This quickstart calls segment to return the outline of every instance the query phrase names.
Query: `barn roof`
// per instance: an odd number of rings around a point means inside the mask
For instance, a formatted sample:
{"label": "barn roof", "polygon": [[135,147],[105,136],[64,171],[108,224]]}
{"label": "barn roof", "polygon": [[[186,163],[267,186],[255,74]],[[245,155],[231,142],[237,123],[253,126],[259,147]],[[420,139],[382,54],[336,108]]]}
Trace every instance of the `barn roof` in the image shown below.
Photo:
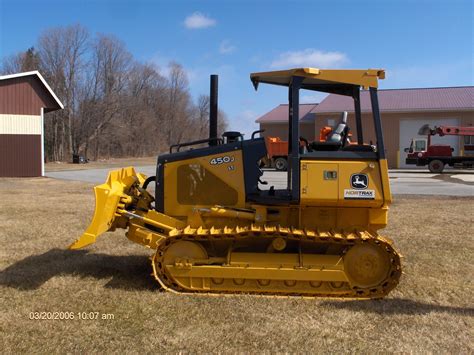
{"label": "barn roof", "polygon": [[[258,123],[283,123],[288,121],[288,104],[281,104],[262,116],[255,121]],[[299,114],[300,122],[311,121],[314,115],[312,112],[317,106],[319,104],[313,103],[309,104],[300,104],[299,109]]]}
{"label": "barn roof", "polygon": [[[474,110],[474,86],[466,86],[464,87],[415,88],[411,89],[395,89],[379,90],[378,94],[380,109],[383,112],[411,112],[434,111],[459,111]],[[354,105],[351,97],[330,94],[312,111],[315,113],[327,113],[347,111],[354,112]],[[371,111],[369,91],[361,91],[361,110],[366,112]]]}
{"label": "barn roof", "polygon": [[[415,88],[405,89],[390,89],[378,90],[379,105],[382,112],[414,112],[459,111],[474,111],[474,86],[464,86],[462,87]],[[317,113],[339,113],[343,111],[354,112],[353,98],[346,96],[330,94],[318,104],[300,105],[300,114],[301,120],[313,119]],[[288,118],[288,105],[279,105],[271,111],[263,115],[256,120],[257,123],[266,123],[287,122]],[[361,91],[361,108],[362,112],[371,112],[369,91]],[[311,107],[308,112],[307,107]]]}
{"label": "barn roof", "polygon": [[0,81],[19,78],[23,77],[32,76],[36,76],[40,81],[46,90],[57,104],[58,105],[57,109],[61,108],[63,110],[64,106],[43,77],[40,73],[39,71],[28,71],[30,72],[25,72],[6,75],[0,76]]}

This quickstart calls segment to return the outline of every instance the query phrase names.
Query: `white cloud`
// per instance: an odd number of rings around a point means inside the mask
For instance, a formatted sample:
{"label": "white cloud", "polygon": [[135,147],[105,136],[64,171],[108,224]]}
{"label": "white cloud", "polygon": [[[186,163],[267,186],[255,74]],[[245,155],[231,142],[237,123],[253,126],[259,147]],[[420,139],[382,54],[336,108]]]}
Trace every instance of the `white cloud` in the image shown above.
{"label": "white cloud", "polygon": [[211,27],[216,25],[217,21],[214,19],[203,14],[199,12],[194,12],[194,13],[186,17],[185,21],[184,19],[184,24],[186,28],[191,29],[201,29]]}
{"label": "white cloud", "polygon": [[310,48],[299,51],[290,51],[282,53],[269,65],[273,68],[300,67],[338,68],[349,62],[347,55],[345,53],[337,52],[327,52]]}
{"label": "white cloud", "polygon": [[219,48],[219,52],[222,54],[229,54],[235,51],[237,48],[233,45],[227,40],[223,40],[225,41],[222,41]]}

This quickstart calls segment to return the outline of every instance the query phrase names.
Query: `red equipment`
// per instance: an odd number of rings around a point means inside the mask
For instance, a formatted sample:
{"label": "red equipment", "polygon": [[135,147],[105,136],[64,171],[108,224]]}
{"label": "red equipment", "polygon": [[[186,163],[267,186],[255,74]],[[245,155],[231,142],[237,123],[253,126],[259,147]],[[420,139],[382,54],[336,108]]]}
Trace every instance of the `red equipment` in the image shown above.
{"label": "red equipment", "polygon": [[447,126],[442,126],[438,127],[435,127],[429,135],[433,135],[437,134],[440,136],[449,135],[470,136],[474,136],[474,127],[467,127]]}
{"label": "red equipment", "polygon": [[[427,140],[421,139],[413,139],[409,148],[404,149],[407,153],[406,164],[415,164],[418,166],[424,166],[428,165],[430,172],[437,173],[441,173],[446,165],[453,167],[464,168],[470,168],[474,167],[474,156],[452,156],[453,149],[450,145],[431,144],[431,136],[437,135],[441,136],[452,135],[468,137],[474,136],[474,127],[441,126],[431,129],[427,123],[420,128],[418,134],[427,136]],[[470,151],[473,146],[470,141],[466,145],[465,141],[465,150]]]}

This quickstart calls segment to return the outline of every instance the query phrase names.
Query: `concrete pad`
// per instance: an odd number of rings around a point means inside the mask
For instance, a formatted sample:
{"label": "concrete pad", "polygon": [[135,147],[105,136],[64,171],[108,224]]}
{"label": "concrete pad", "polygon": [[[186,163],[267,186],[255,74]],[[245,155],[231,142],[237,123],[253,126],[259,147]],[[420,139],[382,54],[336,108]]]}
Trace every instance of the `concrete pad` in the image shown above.
{"label": "concrete pad", "polygon": [[[98,169],[76,170],[49,172],[45,173],[47,177],[66,180],[73,180],[93,183],[98,184],[105,182],[109,171],[118,170],[118,169],[108,169]],[[156,174],[156,166],[136,166],[135,169],[138,172],[143,173],[148,176],[152,176]]]}
{"label": "concrete pad", "polygon": [[[400,169],[391,169],[390,168],[389,173],[400,173],[404,174],[411,173],[432,174],[431,173],[427,167],[419,167],[421,168]],[[469,171],[474,174],[474,170],[468,170],[464,169],[454,168],[447,166],[445,166],[444,171],[444,173],[453,174],[461,173],[466,173],[466,171]]]}
{"label": "concrete pad", "polygon": [[422,178],[431,178],[437,175],[439,174],[427,173],[415,173],[411,172],[403,173],[393,172],[389,171],[389,178],[405,178],[409,177]]}
{"label": "concrete pad", "polygon": [[468,182],[474,182],[474,174],[454,174],[449,176],[452,177],[450,178],[456,179],[463,180],[461,181]]}
{"label": "concrete pad", "polygon": [[390,180],[391,191],[393,195],[403,194],[426,195],[460,196],[465,196],[474,197],[474,186],[458,183],[460,184],[447,182],[434,179],[428,182],[424,181],[405,181],[401,179]]}
{"label": "concrete pad", "polygon": [[[455,196],[469,196],[474,197],[474,174],[448,174],[414,173],[396,173],[390,172],[390,178],[391,190],[393,194],[415,194]],[[49,172],[46,174],[48,177],[60,179],[81,181],[99,184],[104,182],[109,171],[115,169],[91,169],[89,170],[82,170]],[[277,189],[282,189],[286,188],[287,173],[265,169],[262,178],[263,181],[267,181],[269,185],[261,185],[262,190],[267,189],[273,186]],[[155,176],[156,166],[137,166],[136,170],[148,176]]]}

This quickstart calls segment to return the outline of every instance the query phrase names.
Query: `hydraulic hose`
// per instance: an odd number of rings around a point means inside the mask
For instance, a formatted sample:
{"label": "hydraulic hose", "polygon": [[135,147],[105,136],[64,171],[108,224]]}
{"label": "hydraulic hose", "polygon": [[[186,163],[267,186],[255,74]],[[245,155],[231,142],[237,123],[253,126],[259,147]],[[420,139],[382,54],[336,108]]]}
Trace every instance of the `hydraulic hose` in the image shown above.
{"label": "hydraulic hose", "polygon": [[142,188],[146,190],[149,183],[153,181],[156,181],[156,176],[151,176],[147,178],[143,184]]}

